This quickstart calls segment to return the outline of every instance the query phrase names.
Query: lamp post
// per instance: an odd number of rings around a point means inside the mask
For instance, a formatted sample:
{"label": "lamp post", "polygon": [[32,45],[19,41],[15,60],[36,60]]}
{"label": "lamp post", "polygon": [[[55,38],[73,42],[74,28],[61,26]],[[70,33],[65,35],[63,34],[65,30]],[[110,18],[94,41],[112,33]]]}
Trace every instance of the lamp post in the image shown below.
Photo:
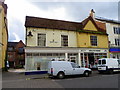
{"label": "lamp post", "polygon": [[31,31],[29,31],[27,36],[30,37],[32,37],[33,36]]}

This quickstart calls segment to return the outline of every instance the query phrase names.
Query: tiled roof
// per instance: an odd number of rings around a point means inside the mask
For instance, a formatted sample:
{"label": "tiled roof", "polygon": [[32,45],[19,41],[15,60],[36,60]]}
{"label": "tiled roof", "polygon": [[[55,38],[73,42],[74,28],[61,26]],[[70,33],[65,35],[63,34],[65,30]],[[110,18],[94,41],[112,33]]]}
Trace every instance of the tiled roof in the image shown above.
{"label": "tiled roof", "polygon": [[93,20],[94,19],[90,16],[81,22],[80,23],[78,22],[74,22],[59,20],[52,19],[42,18],[38,17],[26,16],[25,27],[29,27],[44,28],[53,29],[66,30],[70,30],[74,31],[79,30],[83,30],[83,28],[87,23],[90,19],[91,20],[98,30],[98,31],[102,32],[106,32],[106,28],[105,23],[103,23]]}
{"label": "tiled roof", "polygon": [[59,20],[52,19],[42,18],[27,16],[26,17],[25,27],[29,27],[44,28],[52,29],[67,30],[73,30],[82,29],[82,24],[80,23],[67,21]]}
{"label": "tiled roof", "polygon": [[19,42],[8,42],[8,47],[17,47],[15,46],[19,43],[23,43],[25,45],[22,41],[21,39]]}
{"label": "tiled roof", "polygon": [[100,21],[95,21],[99,28],[105,31],[106,30],[106,26],[105,23],[99,22]]}
{"label": "tiled roof", "polygon": [[8,47],[17,47],[15,46],[19,43],[17,42],[8,42]]}

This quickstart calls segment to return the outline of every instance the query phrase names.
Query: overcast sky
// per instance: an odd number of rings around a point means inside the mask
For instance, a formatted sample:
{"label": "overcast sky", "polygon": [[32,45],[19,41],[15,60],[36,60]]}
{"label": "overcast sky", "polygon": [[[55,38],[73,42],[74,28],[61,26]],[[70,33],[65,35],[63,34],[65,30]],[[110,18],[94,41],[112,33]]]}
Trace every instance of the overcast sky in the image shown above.
{"label": "overcast sky", "polygon": [[8,20],[8,25],[9,41],[13,41],[16,42],[20,40],[23,40],[25,43],[25,26],[24,28],[25,20],[25,16],[33,16],[47,18],[63,20],[78,22],[82,21],[83,20],[87,17],[88,17],[91,9],[94,9],[95,13],[96,16],[103,17],[109,19],[118,20],[118,0],[114,0],[114,3],[113,0],[102,0],[98,2],[99,1],[98,0],[93,0],[91,3],[90,0],[81,0],[83,1],[77,0],[69,0],[63,2],[62,0],[61,1],[57,0],[44,0],[44,3],[43,0],[6,0],[5,2],[8,6],[8,12],[7,16]]}

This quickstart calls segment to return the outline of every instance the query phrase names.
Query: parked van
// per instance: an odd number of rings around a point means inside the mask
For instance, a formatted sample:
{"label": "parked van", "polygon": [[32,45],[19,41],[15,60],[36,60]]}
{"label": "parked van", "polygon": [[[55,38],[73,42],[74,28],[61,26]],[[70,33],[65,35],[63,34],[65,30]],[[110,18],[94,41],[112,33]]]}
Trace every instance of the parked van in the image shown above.
{"label": "parked van", "polygon": [[98,69],[99,73],[107,72],[112,74],[112,73],[116,71],[120,71],[120,60],[119,59],[109,58],[101,58],[103,59],[99,59],[98,62]]}
{"label": "parked van", "polygon": [[85,68],[80,67],[80,66],[73,62],[63,61],[50,61],[48,65],[49,70],[48,71],[49,76],[56,76],[61,79],[65,77],[67,75],[78,75],[83,74],[88,77],[89,75],[90,73],[91,75],[91,69]]}

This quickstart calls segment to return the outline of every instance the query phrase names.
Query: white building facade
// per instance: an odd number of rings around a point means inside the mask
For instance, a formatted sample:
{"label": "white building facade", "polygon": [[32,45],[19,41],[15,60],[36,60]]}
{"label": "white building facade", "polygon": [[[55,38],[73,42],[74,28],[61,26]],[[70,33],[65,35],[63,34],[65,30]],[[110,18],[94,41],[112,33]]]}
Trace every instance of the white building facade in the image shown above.
{"label": "white building facade", "polygon": [[108,36],[109,42],[109,46],[110,58],[116,58],[120,59],[120,22],[118,21],[111,20],[105,19],[101,19],[95,18],[98,20],[102,22],[105,22],[106,24],[106,29]]}

